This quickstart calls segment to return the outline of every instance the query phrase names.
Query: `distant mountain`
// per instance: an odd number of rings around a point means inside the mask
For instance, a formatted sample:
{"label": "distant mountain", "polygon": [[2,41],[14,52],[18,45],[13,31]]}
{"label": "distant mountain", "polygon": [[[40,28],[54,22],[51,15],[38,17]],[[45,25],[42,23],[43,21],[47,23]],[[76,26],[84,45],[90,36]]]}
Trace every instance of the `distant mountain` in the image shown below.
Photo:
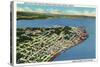
{"label": "distant mountain", "polygon": [[66,14],[62,14],[52,13],[54,14],[49,13],[45,13],[31,12],[27,12],[21,11],[17,11],[17,17],[18,21],[20,19],[26,19],[26,20],[30,19],[34,20],[35,19],[46,19],[59,18],[73,18],[86,17],[96,17],[92,15],[91,16],[89,15],[78,15],[80,14],[76,15],[73,15],[69,14],[71,15]]}

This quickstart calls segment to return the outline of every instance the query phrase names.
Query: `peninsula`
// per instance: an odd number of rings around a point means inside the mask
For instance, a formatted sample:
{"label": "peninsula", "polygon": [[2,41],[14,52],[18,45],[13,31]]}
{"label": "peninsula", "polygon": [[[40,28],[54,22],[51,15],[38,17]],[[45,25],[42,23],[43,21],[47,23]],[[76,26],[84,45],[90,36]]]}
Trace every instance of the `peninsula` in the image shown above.
{"label": "peninsula", "polygon": [[73,47],[77,45],[82,42],[88,38],[88,34],[85,29],[84,27],[77,27],[61,26],[53,26],[55,27],[43,28],[17,28],[17,44],[16,53],[17,51],[16,61],[18,64],[23,63],[29,63],[44,62],[49,62],[53,60],[59,53],[60,55],[60,52],[64,51]]}

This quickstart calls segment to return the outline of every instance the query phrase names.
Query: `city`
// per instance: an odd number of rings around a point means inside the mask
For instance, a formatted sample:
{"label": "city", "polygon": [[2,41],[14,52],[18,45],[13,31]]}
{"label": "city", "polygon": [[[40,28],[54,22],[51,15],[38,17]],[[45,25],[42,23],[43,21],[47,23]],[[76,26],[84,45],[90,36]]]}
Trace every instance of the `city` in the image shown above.
{"label": "city", "polygon": [[16,58],[17,56],[16,62],[19,63],[29,63],[44,62],[49,62],[53,60],[56,56],[60,54],[60,52],[64,51],[73,47],[77,45],[87,39],[88,35],[84,27],[74,27],[62,26],[58,26],[58,27],[42,28],[17,28],[17,46],[16,50],[17,52],[16,56],[17,54]]}

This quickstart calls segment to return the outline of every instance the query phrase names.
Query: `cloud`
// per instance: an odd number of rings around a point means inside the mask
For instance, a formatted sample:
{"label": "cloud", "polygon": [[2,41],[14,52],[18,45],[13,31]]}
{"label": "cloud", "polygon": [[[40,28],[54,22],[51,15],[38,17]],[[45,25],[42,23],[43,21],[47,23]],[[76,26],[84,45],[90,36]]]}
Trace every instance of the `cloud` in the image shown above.
{"label": "cloud", "polygon": [[48,11],[47,9],[48,13],[55,14],[62,14],[62,11],[57,9],[48,9]]}
{"label": "cloud", "polygon": [[41,8],[37,8],[33,10],[33,12],[42,13],[46,13],[46,10],[45,10]]}
{"label": "cloud", "polygon": [[43,12],[44,12],[44,9],[38,8],[37,7],[36,11]]}
{"label": "cloud", "polygon": [[33,12],[41,13],[45,13],[58,14],[62,14],[66,15],[64,14],[69,15],[81,15],[94,16],[96,15],[96,12],[94,11],[85,10],[81,11],[77,10],[62,10],[50,8],[51,9],[47,8],[49,9],[37,8],[33,9],[29,7],[22,7],[24,8],[20,7],[17,7],[17,10],[20,11]]}
{"label": "cloud", "polygon": [[91,11],[84,11],[83,15],[95,16],[97,14],[95,12]]}
{"label": "cloud", "polygon": [[25,11],[23,8],[19,7],[18,6],[17,11]]}
{"label": "cloud", "polygon": [[24,7],[24,10],[29,12],[33,12],[33,10],[32,9],[28,7]]}
{"label": "cloud", "polygon": [[67,14],[80,14],[81,12],[74,10],[68,10],[64,12]]}
{"label": "cloud", "polygon": [[95,16],[95,12],[86,10],[82,11],[74,10],[68,10],[63,12],[68,15],[68,14],[71,15],[86,15],[91,16]]}
{"label": "cloud", "polygon": [[18,11],[30,12],[34,11],[32,9],[28,7],[25,7],[21,8],[23,7],[18,7],[17,10]]}

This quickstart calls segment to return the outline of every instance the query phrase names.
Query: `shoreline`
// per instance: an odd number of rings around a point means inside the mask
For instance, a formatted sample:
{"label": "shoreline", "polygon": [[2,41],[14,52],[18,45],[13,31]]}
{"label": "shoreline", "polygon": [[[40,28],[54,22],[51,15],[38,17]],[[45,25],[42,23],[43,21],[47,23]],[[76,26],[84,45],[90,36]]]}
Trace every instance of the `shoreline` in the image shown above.
{"label": "shoreline", "polygon": [[26,12],[21,12],[17,11],[17,20],[29,20],[42,19],[48,19],[61,18],[88,18],[86,17],[92,18],[96,18],[96,16],[84,15],[70,15],[64,14],[66,15],[61,14],[63,15],[59,14],[50,14],[44,13],[40,13]]}
{"label": "shoreline", "polygon": [[70,49],[76,46],[77,45],[78,46],[81,42],[69,48],[57,53],[49,60],[49,62],[54,61],[54,60],[57,56],[61,55],[61,53],[65,52]]}
{"label": "shoreline", "polygon": [[58,56],[62,53],[76,46],[81,45],[79,44],[86,40],[88,37],[88,35],[86,35],[87,38],[85,39],[84,39],[73,46],[72,46],[61,51],[55,54],[49,61],[52,61]]}
{"label": "shoreline", "polygon": [[[48,30],[46,28],[45,30],[43,29],[44,30],[43,32],[41,28],[41,32],[40,30],[39,32],[40,29],[36,30],[33,32],[32,33],[33,29],[27,29],[25,30],[24,28],[23,32],[24,30],[25,32],[24,38],[27,34],[32,34],[34,35],[38,33],[45,32],[43,33],[47,32],[49,30],[50,31],[47,33],[45,34],[47,35],[43,34],[44,35],[39,34],[38,38],[36,37],[30,46],[30,47],[28,47],[28,48],[24,46],[24,44],[21,44],[22,45],[18,47],[18,49],[21,48],[25,48],[23,47],[27,48],[27,51],[33,49],[34,46],[34,51],[33,55],[34,53],[34,58],[37,58],[33,60],[36,60],[38,62],[43,61],[47,62],[49,61],[53,61],[57,56],[61,54],[61,52],[64,52],[69,49],[75,46],[79,45],[79,43],[80,43],[87,39],[87,35],[88,35],[84,28],[80,27],[77,28],[71,27],[72,28],[68,27],[64,27],[64,28],[62,27],[60,28],[58,28],[58,29],[59,33],[58,31],[57,33],[57,28],[53,28],[52,30],[52,28],[48,29]],[[42,47],[40,50],[40,45],[37,46],[35,45],[32,47],[31,48],[32,45],[33,44],[37,44],[44,42],[46,45],[46,41],[48,42],[46,46],[42,46],[42,43],[41,46]],[[68,30],[73,31],[68,34],[70,35],[66,35],[66,33],[64,33],[65,31],[68,32]],[[30,38],[30,42],[27,43],[26,44],[27,47],[29,43],[33,40],[33,38],[31,39]],[[51,37],[48,36],[48,35],[49,33],[50,35],[52,31],[53,33]],[[65,35],[68,36],[70,36],[70,38],[67,37],[67,39],[63,37],[65,37]],[[20,45],[21,42],[21,40],[18,40]],[[49,43],[51,39],[52,39],[51,44]],[[21,34],[22,30],[22,29],[19,31]],[[24,56],[27,57],[26,53]],[[59,29],[61,29],[64,31],[59,30]],[[32,61],[30,57],[29,62],[30,60]],[[26,42],[28,38],[29,37],[27,37]],[[47,37],[49,37],[48,40]],[[42,39],[43,41],[40,40]],[[24,52],[26,51],[25,49]],[[55,29],[55,33],[54,31]],[[55,40],[56,38],[56,42]],[[43,57],[42,55],[43,53]],[[35,48],[36,47],[38,48]],[[49,48],[51,49],[48,49]]]}

